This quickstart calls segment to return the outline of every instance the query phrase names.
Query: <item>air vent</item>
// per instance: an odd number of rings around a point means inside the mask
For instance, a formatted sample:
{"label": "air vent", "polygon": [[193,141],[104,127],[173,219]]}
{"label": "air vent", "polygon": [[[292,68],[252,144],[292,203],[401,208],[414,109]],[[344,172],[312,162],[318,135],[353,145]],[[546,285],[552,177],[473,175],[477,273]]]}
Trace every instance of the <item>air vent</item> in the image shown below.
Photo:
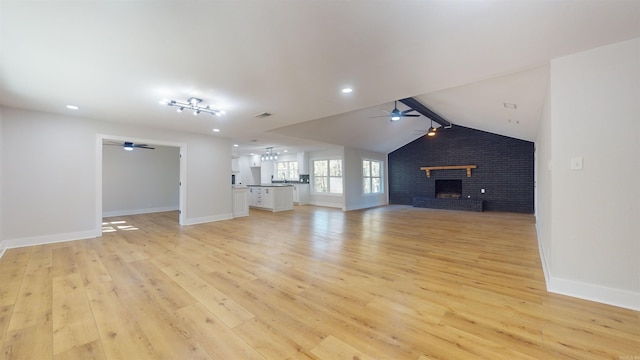
{"label": "air vent", "polygon": [[263,113],[259,113],[253,116],[256,118],[264,118],[272,116],[272,114],[267,112],[261,112]]}

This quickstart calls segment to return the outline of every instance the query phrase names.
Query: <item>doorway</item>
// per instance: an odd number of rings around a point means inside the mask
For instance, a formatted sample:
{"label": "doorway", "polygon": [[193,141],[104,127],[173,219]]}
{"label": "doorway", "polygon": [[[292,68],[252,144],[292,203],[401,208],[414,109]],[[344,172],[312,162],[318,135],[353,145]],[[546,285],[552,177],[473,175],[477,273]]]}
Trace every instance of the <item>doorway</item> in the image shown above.
{"label": "doorway", "polygon": [[[163,206],[154,206],[153,191],[159,192],[162,187],[172,186],[164,180],[164,184],[145,184],[145,180],[150,182],[154,181],[154,175],[163,176],[162,171],[173,173],[177,170],[177,179],[168,182],[177,181],[177,197],[178,223],[183,226],[184,220],[184,210],[186,206],[186,144],[150,139],[99,134],[97,138],[96,149],[96,226],[97,233],[102,233],[103,217],[117,214],[112,211],[105,211],[105,206],[127,208],[119,211],[118,215],[124,216],[139,213],[162,211]],[[105,153],[109,156],[108,160],[124,156],[129,156],[127,163],[120,166],[105,163]],[[147,144],[146,148],[135,147],[130,152],[124,149],[126,142],[137,144]],[[156,165],[140,162],[137,170],[134,162],[145,158],[150,159],[155,158]],[[168,199],[158,199],[158,205],[167,204],[167,201],[172,202],[171,210],[175,210],[175,199]],[[113,188],[130,182],[132,189],[125,185],[121,195]],[[109,150],[105,150],[105,143],[111,144]],[[132,178],[146,175],[146,179]],[[161,156],[166,156],[165,160],[159,160]],[[164,166],[168,170],[161,170]],[[135,196],[130,195],[133,190]],[[130,199],[136,197],[135,201]],[[169,164],[162,164],[163,161]],[[106,200],[105,196],[110,196]],[[170,155],[175,154],[174,158]],[[118,203],[122,205],[113,205]]]}

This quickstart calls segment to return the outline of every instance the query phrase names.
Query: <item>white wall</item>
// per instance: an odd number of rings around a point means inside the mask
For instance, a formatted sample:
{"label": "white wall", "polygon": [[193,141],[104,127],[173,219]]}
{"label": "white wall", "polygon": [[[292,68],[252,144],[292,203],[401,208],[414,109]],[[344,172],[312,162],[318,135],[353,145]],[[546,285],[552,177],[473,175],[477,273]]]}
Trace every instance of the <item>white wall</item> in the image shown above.
{"label": "white wall", "polygon": [[104,145],[103,150],[103,161],[102,182],[103,196],[102,207],[103,217],[146,213],[175,210],[179,210],[180,152],[180,147],[172,147],[152,145],[155,149],[136,149],[132,151],[125,151],[122,146],[116,146]]}
{"label": "white wall", "polygon": [[2,231],[0,239],[10,246],[18,246],[91,237],[100,235],[99,219],[101,206],[101,170],[102,148],[96,140],[99,134],[105,134],[157,140],[185,144],[186,152],[186,206],[183,210],[184,223],[188,224],[232,218],[231,170],[228,162],[231,157],[231,143],[227,139],[142,127],[135,127],[120,123],[103,122],[46,113],[8,108],[2,108],[2,130],[1,135],[2,165]]}
{"label": "white wall", "polygon": [[[345,202],[344,210],[353,210],[374,207],[388,204],[388,188],[387,184],[388,180],[387,171],[388,170],[386,154],[344,147],[344,170]],[[383,162],[384,193],[380,194],[364,194],[362,167],[362,159],[378,160]]]}
{"label": "white wall", "polygon": [[551,104],[550,91],[548,87],[543,108],[541,121],[535,145],[535,203],[536,227],[542,264],[547,284],[549,284],[551,247],[551,226],[553,219],[552,197],[553,191],[551,180],[552,161],[551,154]]}
{"label": "white wall", "polygon": [[0,106],[0,258],[6,249],[6,244],[2,240],[1,234],[3,233],[2,226],[2,208],[1,204],[3,203],[2,194],[2,184],[3,180],[2,171],[3,154],[2,139],[2,118],[3,110]]}
{"label": "white wall", "polygon": [[[543,228],[541,245],[548,249],[550,280],[547,287],[551,291],[640,310],[640,42],[640,38],[556,59],[551,62],[551,102],[550,142],[553,159],[550,178],[552,215],[544,199],[539,210],[544,226],[550,226],[549,239]],[[570,170],[570,161],[578,157],[583,158],[583,170]],[[538,143],[548,147],[549,135],[542,133]],[[539,177],[543,186],[549,186],[549,180]]]}

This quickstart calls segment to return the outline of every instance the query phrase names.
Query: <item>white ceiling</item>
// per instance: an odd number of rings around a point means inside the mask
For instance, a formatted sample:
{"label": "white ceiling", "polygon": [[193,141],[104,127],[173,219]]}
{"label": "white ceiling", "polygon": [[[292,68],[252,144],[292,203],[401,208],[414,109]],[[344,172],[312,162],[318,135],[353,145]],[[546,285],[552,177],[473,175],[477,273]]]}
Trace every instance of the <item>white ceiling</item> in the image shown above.
{"label": "white ceiling", "polygon": [[[240,145],[239,154],[275,146],[275,150],[321,149],[328,143],[387,153],[418,137],[430,124],[428,118],[406,118],[391,124],[379,109],[392,110],[394,100],[413,96],[454,124],[534,141],[548,83],[549,59],[640,36],[640,1],[492,1],[488,0],[448,1],[340,1],[336,0],[190,1],[34,1],[0,0],[0,101],[3,105],[108,121],[127,122],[227,137]],[[203,98],[205,104],[215,104],[227,111],[225,117],[180,113],[157,102],[165,97],[183,101],[192,96]],[[274,116],[259,120],[252,116],[265,110]],[[346,85],[354,88],[351,94],[341,94],[340,89]],[[504,102],[517,104],[517,110],[504,108]],[[78,105],[80,110],[67,110],[66,104]]]}

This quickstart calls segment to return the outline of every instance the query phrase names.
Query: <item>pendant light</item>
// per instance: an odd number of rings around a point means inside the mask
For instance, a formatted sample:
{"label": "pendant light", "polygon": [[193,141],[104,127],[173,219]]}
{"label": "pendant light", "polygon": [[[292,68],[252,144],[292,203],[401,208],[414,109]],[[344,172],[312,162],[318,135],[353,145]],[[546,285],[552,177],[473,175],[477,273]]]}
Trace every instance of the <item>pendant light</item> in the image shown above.
{"label": "pendant light", "polygon": [[430,136],[431,137],[436,135],[436,128],[433,127],[433,123],[431,120],[431,126],[428,131],[427,136]]}

